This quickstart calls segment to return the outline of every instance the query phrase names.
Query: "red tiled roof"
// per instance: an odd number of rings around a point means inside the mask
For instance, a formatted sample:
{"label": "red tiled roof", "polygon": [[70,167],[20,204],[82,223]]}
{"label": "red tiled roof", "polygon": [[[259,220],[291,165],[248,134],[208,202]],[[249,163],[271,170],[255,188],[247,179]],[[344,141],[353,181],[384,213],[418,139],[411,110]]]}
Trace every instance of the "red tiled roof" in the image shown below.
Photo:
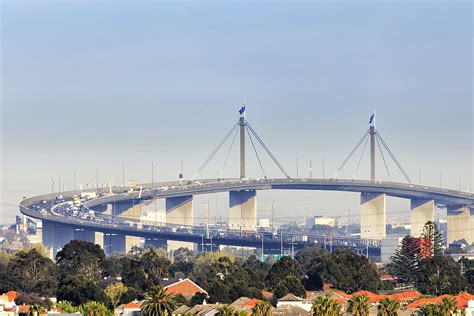
{"label": "red tiled roof", "polygon": [[362,295],[367,297],[371,303],[374,303],[379,301],[385,297],[382,295],[378,295],[373,293],[369,291],[365,291],[361,290],[363,291],[359,291],[353,294],[352,295],[352,296],[357,295]]}
{"label": "red tiled roof", "polygon": [[196,284],[191,280],[187,278],[174,283],[169,285],[165,287],[164,288],[168,294],[172,294],[175,295],[179,294],[191,296],[195,295],[198,292],[202,293],[207,294],[207,292]]}
{"label": "red tiled roof", "polygon": [[347,305],[348,303],[347,301],[339,298],[333,298],[333,300],[337,303],[341,304],[342,305]]}
{"label": "red tiled roof", "polygon": [[15,291],[10,291],[6,293],[5,294],[8,298],[10,302],[13,302],[17,296],[17,292]]}
{"label": "red tiled roof", "polygon": [[140,308],[139,303],[135,301],[132,301],[128,303],[123,306],[124,309],[135,309]]}
{"label": "red tiled roof", "polygon": [[385,297],[389,297],[399,302],[401,302],[410,299],[414,299],[422,295],[421,294],[421,293],[417,291],[407,291],[405,292],[388,295]]}
{"label": "red tiled roof", "polygon": [[436,304],[441,302],[445,297],[451,298],[455,300],[457,304],[459,309],[467,307],[468,301],[474,299],[474,295],[469,294],[464,292],[459,294],[455,296],[444,295],[433,298],[423,298],[415,301],[406,306],[408,307],[406,308],[420,308],[426,304],[433,303],[431,304]]}
{"label": "red tiled roof", "polygon": [[261,292],[263,296],[263,297],[267,298],[273,295],[272,293],[264,290],[261,291]]}
{"label": "red tiled roof", "polygon": [[256,298],[252,299],[246,303],[242,305],[245,307],[254,307],[258,302],[262,302],[262,300],[258,299],[254,299]]}
{"label": "red tiled roof", "polygon": [[23,312],[24,313],[29,312],[30,308],[30,306],[28,305],[20,305],[19,308],[19,312]]}

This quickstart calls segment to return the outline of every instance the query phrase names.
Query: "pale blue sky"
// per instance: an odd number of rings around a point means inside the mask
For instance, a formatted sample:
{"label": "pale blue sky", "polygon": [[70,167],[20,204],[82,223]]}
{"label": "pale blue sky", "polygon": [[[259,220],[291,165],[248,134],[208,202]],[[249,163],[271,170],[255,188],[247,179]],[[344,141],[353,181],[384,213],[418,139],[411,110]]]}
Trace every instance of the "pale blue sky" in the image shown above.
{"label": "pale blue sky", "polygon": [[[461,176],[461,189],[473,191],[472,6],[471,1],[300,1],[161,2],[67,1],[39,2],[1,1],[1,51],[2,217],[15,212],[16,208],[7,206],[17,203],[22,196],[50,192],[50,178],[61,175],[67,188],[72,188],[72,171],[77,170],[79,183],[94,182],[96,168],[101,169],[101,179],[121,182],[121,165],[126,164],[127,177],[150,182],[150,164],[155,161],[155,179],[176,179],[180,160],[184,160],[186,176],[190,176],[237,119],[240,102],[246,98],[249,121],[290,173],[296,175],[296,156],[300,156],[300,174],[307,174],[308,161],[313,160],[313,176],[321,176],[321,159],[326,158],[326,175],[331,175],[368,127],[367,121],[373,108],[377,111],[377,127],[415,183],[421,168],[423,183],[438,185],[441,172],[443,186],[457,188]],[[277,204],[280,214],[306,215],[329,210],[337,213],[350,207],[357,209],[357,195],[334,193],[266,193],[259,200],[259,207]],[[223,154],[203,173],[203,177],[217,177],[225,159]],[[237,159],[231,159],[223,176],[238,176]],[[249,176],[261,176],[255,158],[249,156]],[[225,214],[225,197],[213,204],[215,214]],[[358,177],[368,178],[368,157],[364,158]],[[280,175],[267,158],[263,160],[270,177]],[[355,162],[340,176],[353,177]],[[391,164],[394,181],[402,179]],[[196,210],[203,206],[197,201]]]}

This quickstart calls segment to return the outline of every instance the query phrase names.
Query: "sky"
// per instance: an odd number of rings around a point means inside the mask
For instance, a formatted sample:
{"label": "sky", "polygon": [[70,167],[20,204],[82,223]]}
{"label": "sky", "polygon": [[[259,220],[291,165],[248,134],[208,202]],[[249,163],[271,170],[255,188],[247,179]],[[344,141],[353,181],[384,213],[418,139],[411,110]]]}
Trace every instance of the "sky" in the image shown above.
{"label": "sky", "polygon": [[[470,1],[158,1],[1,1],[1,194],[0,223],[13,220],[21,197],[51,192],[51,177],[57,185],[60,175],[65,189],[72,189],[74,170],[79,184],[93,183],[99,168],[99,183],[122,182],[122,165],[128,178],[150,183],[152,162],[155,181],[176,179],[183,160],[185,178],[191,177],[238,118],[238,111],[243,100],[247,103],[246,118],[292,177],[297,175],[297,156],[300,176],[308,176],[311,160],[313,177],[322,177],[324,160],[324,176],[330,178],[367,129],[369,116],[375,110],[378,130],[414,182],[465,190],[474,191],[473,166],[473,7]],[[321,214],[344,215],[349,208],[357,212],[359,200],[358,194],[331,192],[273,192],[259,192],[258,209],[275,207],[275,216],[283,219]],[[222,169],[224,178],[239,176],[237,142],[231,149],[230,159],[223,170],[228,143],[201,174],[201,178],[217,178]],[[367,151],[357,154],[338,176],[346,178],[369,178],[369,159]],[[195,198],[195,211],[200,214],[204,200],[209,198],[211,216],[224,216],[227,212],[227,195],[220,195]],[[247,146],[247,177],[263,177],[251,146]],[[389,201],[389,218],[409,214],[407,201]],[[259,148],[265,172],[270,178],[283,176]],[[387,161],[393,181],[404,181],[393,162]],[[377,156],[377,178],[388,180],[381,158]]]}

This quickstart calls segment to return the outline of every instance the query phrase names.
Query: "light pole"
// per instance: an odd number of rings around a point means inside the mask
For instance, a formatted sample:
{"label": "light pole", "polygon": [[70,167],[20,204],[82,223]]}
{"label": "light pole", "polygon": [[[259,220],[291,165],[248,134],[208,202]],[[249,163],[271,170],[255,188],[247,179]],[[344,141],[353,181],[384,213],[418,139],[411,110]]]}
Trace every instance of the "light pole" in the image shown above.
{"label": "light pole", "polygon": [[58,176],[58,190],[60,196],[61,194],[61,176]]}
{"label": "light pole", "polygon": [[322,163],[322,167],[323,179],[325,179],[325,158],[323,157]]}
{"label": "light pole", "polygon": [[261,260],[263,263],[264,257],[264,236],[262,232],[261,237],[261,243],[262,241],[261,248]]}
{"label": "light pole", "polygon": [[125,189],[125,167],[123,164],[122,169],[122,185]]}
{"label": "light pole", "polygon": [[151,166],[151,185],[152,193],[153,195],[154,185],[154,164],[152,161]]}
{"label": "light pole", "polygon": [[309,161],[309,178],[312,179],[312,161]]}
{"label": "light pole", "polygon": [[73,195],[76,195],[76,171],[74,171],[73,174]]}
{"label": "light pole", "polygon": [[204,252],[204,235],[200,236],[202,237],[202,240],[201,247],[202,245],[201,250],[203,254]]}
{"label": "light pole", "polygon": [[297,168],[296,172],[296,176],[297,180],[299,177],[299,158],[297,155],[296,160],[296,170]]}
{"label": "light pole", "polygon": [[280,233],[281,241],[281,257],[283,257],[283,233]]}
{"label": "light pole", "polygon": [[54,204],[54,178],[51,178],[51,202],[53,206]]}
{"label": "light pole", "polygon": [[96,195],[98,196],[99,179],[99,169],[96,169]]}

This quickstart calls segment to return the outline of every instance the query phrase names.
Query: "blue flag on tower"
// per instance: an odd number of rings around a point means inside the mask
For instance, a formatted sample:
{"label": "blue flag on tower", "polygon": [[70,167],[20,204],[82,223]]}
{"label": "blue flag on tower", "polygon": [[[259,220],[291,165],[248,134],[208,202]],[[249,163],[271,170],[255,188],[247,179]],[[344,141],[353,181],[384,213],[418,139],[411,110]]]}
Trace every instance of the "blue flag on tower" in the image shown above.
{"label": "blue flag on tower", "polygon": [[245,111],[245,102],[240,109],[239,111],[240,115],[243,115]]}
{"label": "blue flag on tower", "polygon": [[374,111],[370,117],[369,122],[369,124],[373,124],[375,116],[375,112]]}

